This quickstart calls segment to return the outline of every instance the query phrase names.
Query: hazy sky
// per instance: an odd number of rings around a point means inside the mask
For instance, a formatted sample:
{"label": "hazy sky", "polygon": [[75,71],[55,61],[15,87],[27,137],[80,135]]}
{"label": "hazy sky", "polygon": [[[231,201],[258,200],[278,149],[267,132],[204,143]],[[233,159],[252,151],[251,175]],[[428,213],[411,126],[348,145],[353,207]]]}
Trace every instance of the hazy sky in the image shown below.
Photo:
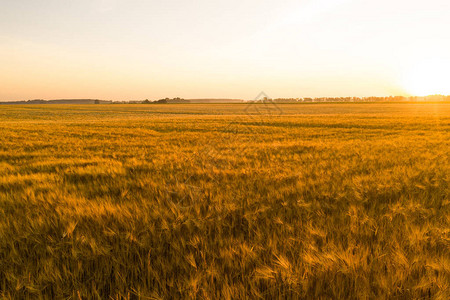
{"label": "hazy sky", "polygon": [[209,0],[146,1],[140,0],[0,0],[0,100],[75,98],[94,98],[120,100],[173,97],[196,98],[236,98],[253,99],[261,90],[273,97],[357,96],[412,94],[450,93],[450,0],[301,0],[294,1],[238,0],[219,1]]}

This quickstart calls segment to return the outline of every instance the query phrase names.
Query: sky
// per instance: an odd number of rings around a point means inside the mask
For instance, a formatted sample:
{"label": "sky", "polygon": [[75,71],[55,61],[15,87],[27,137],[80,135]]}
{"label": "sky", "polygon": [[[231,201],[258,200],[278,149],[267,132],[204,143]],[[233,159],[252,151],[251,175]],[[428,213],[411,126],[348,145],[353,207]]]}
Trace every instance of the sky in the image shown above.
{"label": "sky", "polygon": [[274,98],[411,95],[450,94],[450,1],[446,0],[280,0],[276,1],[258,0],[167,0],[163,1],[143,0],[0,0],[0,100],[87,98],[115,100],[159,99],[168,97],[197,98],[229,98],[252,99],[262,91]]}

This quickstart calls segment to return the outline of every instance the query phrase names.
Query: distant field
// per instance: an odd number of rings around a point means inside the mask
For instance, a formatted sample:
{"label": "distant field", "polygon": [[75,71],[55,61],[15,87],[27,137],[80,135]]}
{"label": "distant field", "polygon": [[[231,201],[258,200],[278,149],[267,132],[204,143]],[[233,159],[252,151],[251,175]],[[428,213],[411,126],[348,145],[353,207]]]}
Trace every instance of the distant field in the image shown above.
{"label": "distant field", "polygon": [[400,299],[423,298],[450,299],[450,104],[268,104],[106,105],[48,105],[0,106],[0,298],[28,299],[51,298],[86,299],[144,299],[329,298],[389,298]]}

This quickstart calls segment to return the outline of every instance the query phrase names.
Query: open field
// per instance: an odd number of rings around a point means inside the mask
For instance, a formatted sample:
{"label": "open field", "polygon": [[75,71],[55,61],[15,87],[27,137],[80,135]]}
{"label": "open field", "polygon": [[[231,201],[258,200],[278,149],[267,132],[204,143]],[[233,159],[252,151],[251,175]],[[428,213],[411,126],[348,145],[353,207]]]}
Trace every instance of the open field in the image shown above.
{"label": "open field", "polygon": [[0,297],[19,299],[59,298],[76,299],[166,299],[189,298],[214,299],[249,298],[372,298],[423,298],[450,299],[450,104],[378,104],[216,105],[56,105],[0,106]]}

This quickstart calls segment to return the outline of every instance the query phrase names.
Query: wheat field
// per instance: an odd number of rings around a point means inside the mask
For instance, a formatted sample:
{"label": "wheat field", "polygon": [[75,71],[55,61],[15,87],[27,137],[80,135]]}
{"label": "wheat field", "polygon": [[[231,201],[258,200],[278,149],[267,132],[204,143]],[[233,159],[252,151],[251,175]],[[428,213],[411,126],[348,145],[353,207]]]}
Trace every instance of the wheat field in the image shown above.
{"label": "wheat field", "polygon": [[418,299],[450,299],[450,103],[270,104],[89,105],[5,105],[0,108],[0,296],[5,299]]}

